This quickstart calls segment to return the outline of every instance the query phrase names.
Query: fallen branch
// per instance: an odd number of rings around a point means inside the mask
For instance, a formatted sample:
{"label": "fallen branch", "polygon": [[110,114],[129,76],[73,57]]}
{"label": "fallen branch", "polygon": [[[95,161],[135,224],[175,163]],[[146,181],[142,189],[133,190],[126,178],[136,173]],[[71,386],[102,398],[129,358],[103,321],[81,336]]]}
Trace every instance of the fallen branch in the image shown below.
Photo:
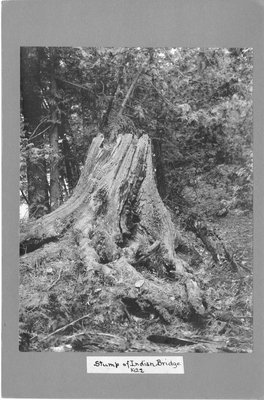
{"label": "fallen branch", "polygon": [[21,188],[20,190],[21,194],[24,199],[29,206],[29,203],[28,199],[25,194],[23,190]]}
{"label": "fallen branch", "polygon": [[61,79],[61,78],[58,77],[54,78],[58,81],[59,81],[75,88],[86,91],[91,92],[91,89],[87,87],[76,83]]}
{"label": "fallen branch", "polygon": [[[209,234],[210,230],[204,221],[197,215],[191,214],[188,218],[187,222],[187,226],[188,230],[192,231],[202,241],[206,248],[211,254],[214,261],[217,264],[220,260],[218,252],[216,248],[213,244],[209,238]],[[232,271],[236,272],[241,275],[241,268],[251,273],[251,270],[243,265],[236,262],[233,255],[229,252],[223,240],[214,230],[213,234],[215,238],[219,241],[223,249],[225,258],[230,265],[232,269]]]}
{"label": "fallen branch", "polygon": [[233,255],[230,254],[226,247],[224,243],[222,241],[222,245],[225,255],[225,256],[228,262],[231,264],[232,268],[235,272],[239,272],[240,269],[243,269],[249,272],[251,272],[251,270],[243,265],[242,264],[238,264],[234,259]]}
{"label": "fallen branch", "polygon": [[187,223],[187,229],[192,232],[201,240],[205,247],[212,256],[213,260],[216,264],[219,262],[219,255],[215,247],[211,241],[208,236],[208,228],[204,221],[197,215],[193,213],[191,214],[190,214],[186,221]]}
{"label": "fallen branch", "polygon": [[49,286],[47,290],[49,291],[52,287],[56,285],[56,283],[60,280],[61,276],[61,274],[63,267],[60,268],[62,269],[60,269],[58,278]]}
{"label": "fallen branch", "polygon": [[39,136],[42,135],[52,127],[52,125],[50,125],[47,127],[42,131],[37,134],[35,134],[29,138],[32,139],[30,140],[34,139]]}
{"label": "fallen branch", "polygon": [[61,328],[60,328],[48,335],[41,339],[40,342],[41,342],[47,339],[55,334],[64,330],[70,326],[71,326],[80,321],[89,317],[90,317],[90,314],[88,314],[84,316],[79,318],[76,320],[66,325]]}
{"label": "fallen branch", "polygon": [[106,336],[114,338],[120,338],[119,336],[110,334],[109,333],[95,332],[84,331],[73,335],[71,335],[66,337],[67,340],[75,338],[79,336],[86,335],[91,335]]}
{"label": "fallen branch", "polygon": [[35,135],[37,131],[40,126],[47,122],[47,118],[46,118],[41,121],[30,135],[29,138],[30,136],[30,140]]}

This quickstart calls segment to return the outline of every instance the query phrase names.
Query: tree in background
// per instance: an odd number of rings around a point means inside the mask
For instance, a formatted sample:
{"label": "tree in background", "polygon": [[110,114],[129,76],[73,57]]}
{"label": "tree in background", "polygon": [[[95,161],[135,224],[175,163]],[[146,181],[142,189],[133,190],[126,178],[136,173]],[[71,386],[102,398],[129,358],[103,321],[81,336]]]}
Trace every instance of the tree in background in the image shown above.
{"label": "tree in background", "polygon": [[[39,146],[29,145],[27,136],[21,143],[22,153],[28,157],[29,148],[46,161],[45,179],[49,182],[49,208],[53,211],[36,222],[31,217],[21,232],[21,268],[31,268],[32,264],[48,278],[49,270],[59,270],[58,278],[47,286],[45,280],[30,287],[31,295],[22,290],[22,321],[31,326],[25,314],[47,307],[55,321],[66,320],[72,314],[80,319],[89,318],[94,329],[113,334],[118,330],[126,317],[131,325],[131,315],[149,320],[154,318],[162,330],[165,323],[172,333],[180,320],[203,325],[211,311],[204,283],[191,264],[192,255],[200,264],[202,258],[193,245],[193,236],[184,237],[183,227],[195,234],[211,255],[214,264],[219,263],[219,253],[210,238],[211,232],[203,221],[217,215],[222,201],[226,202],[226,210],[251,207],[250,197],[252,193],[251,163],[252,143],[252,53],[250,49],[221,49],[77,48],[44,48],[42,52],[38,90],[41,101],[41,114],[35,123],[43,124]],[[226,259],[235,271],[241,271],[225,244],[221,244]],[[58,290],[60,298],[49,292],[61,279],[63,275],[63,290]],[[47,325],[39,324],[37,336],[43,341],[54,333],[42,338],[43,330],[48,333]],[[74,304],[69,308],[69,298],[74,297]],[[23,189],[29,185],[29,181],[24,178]],[[146,328],[151,333],[150,322]],[[88,315],[83,314],[88,306]]]}
{"label": "tree in background", "polygon": [[29,216],[37,218],[49,211],[48,190],[47,178],[46,161],[43,153],[44,139],[43,133],[41,128],[43,115],[42,108],[42,100],[40,82],[40,66],[42,58],[42,53],[40,49],[34,48],[21,48],[21,99],[22,129],[22,139],[25,160],[23,165],[26,165],[27,189],[27,199],[29,207]]}
{"label": "tree in background", "polygon": [[[44,130],[44,134],[38,134],[35,140],[37,145],[31,142],[31,153],[42,155],[46,161],[46,175],[50,184],[49,192],[50,198],[47,205],[47,190],[42,202],[45,209],[55,208],[70,195],[79,178],[86,154],[93,138],[99,131],[107,135],[127,93],[129,85],[134,78],[145,56],[149,55],[149,68],[140,74],[122,116],[138,129],[150,135],[154,148],[154,160],[158,190],[169,206],[173,208],[176,202],[200,207],[199,212],[205,212],[205,204],[201,204],[201,199],[210,188],[213,197],[206,211],[213,214],[223,199],[223,188],[215,187],[218,180],[227,188],[225,198],[231,207],[252,207],[252,89],[252,51],[248,49],[140,49],[51,48],[33,49],[22,49],[22,97],[26,98],[28,92],[34,86],[39,101],[34,101],[35,117],[31,116],[32,131],[41,123],[38,133]],[[36,78],[36,63],[27,61],[29,51],[42,54],[38,59],[38,79],[24,90],[27,74]],[[34,202],[33,192],[36,197],[39,190],[33,190],[28,199],[30,204]]]}

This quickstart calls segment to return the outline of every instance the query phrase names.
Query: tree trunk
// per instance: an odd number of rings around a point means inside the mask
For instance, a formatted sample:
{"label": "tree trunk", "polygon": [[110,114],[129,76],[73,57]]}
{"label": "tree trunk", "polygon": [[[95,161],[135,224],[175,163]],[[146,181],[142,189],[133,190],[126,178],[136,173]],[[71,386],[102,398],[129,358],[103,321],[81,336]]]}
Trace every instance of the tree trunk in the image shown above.
{"label": "tree trunk", "polygon": [[[40,77],[40,67],[39,63],[40,57],[38,53],[38,48],[32,47],[22,48],[21,49],[21,82],[22,104],[22,112],[24,117],[24,121],[27,140],[36,148],[40,150],[43,146],[43,134],[41,134],[42,128],[36,129],[40,126],[41,114]],[[46,163],[44,157],[35,157],[29,154],[27,161],[28,200],[29,206],[29,216],[32,217],[39,218],[49,211],[49,206],[48,187],[46,171]]]}
{"label": "tree trunk", "polygon": [[155,163],[156,173],[157,187],[159,194],[163,200],[166,196],[166,182],[163,161],[163,154],[162,143],[164,135],[165,116],[161,115],[157,120],[156,135],[157,136],[153,138],[153,147],[155,155]]}
{"label": "tree trunk", "polygon": [[[61,262],[61,255],[65,250],[65,239],[74,238],[74,254],[78,254],[82,264],[86,270],[87,279],[91,281],[98,275],[104,277],[104,287],[100,289],[104,295],[104,302],[119,305],[122,300],[122,306],[127,314],[136,314],[139,308],[144,315],[151,313],[165,323],[170,323],[175,315],[186,318],[196,315],[203,315],[205,311],[202,301],[202,295],[195,277],[186,269],[187,265],[175,252],[174,244],[177,233],[171,219],[169,211],[165,207],[158,193],[155,183],[152,163],[151,144],[148,135],[144,134],[139,138],[133,134],[118,135],[115,142],[107,142],[101,133],[93,140],[79,181],[71,198],[52,213],[45,216],[36,223],[30,223],[26,231],[21,234],[21,253],[26,255],[22,258],[33,257],[29,253],[35,250],[35,259],[42,245],[47,246],[47,252],[52,243],[57,249],[52,262]],[[102,308],[102,315],[110,312],[108,308]],[[68,252],[71,246],[66,244]]]}
{"label": "tree trunk", "polygon": [[77,181],[76,172],[76,168],[73,164],[74,160],[74,158],[72,154],[70,146],[66,137],[64,137],[62,141],[63,151],[63,156],[65,167],[66,174],[68,186],[69,193],[72,194],[73,189]]}
{"label": "tree trunk", "polygon": [[[52,76],[51,87],[52,92],[54,97],[54,101],[52,107],[52,117],[53,125],[51,129],[49,138],[51,150],[50,163],[50,207],[52,212],[53,211],[60,206],[60,187],[59,164],[59,142],[58,144],[59,136],[58,122],[59,117],[58,112],[58,106],[56,100],[57,87],[56,82],[54,76]],[[52,75],[55,73],[52,71]]]}
{"label": "tree trunk", "polygon": [[113,108],[120,85],[120,83],[122,80],[122,76],[124,72],[125,65],[127,61],[127,57],[125,54],[123,62],[122,61],[118,69],[116,80],[113,90],[108,103],[107,109],[103,117],[99,127],[101,131],[105,131],[104,130],[109,124],[109,118]]}

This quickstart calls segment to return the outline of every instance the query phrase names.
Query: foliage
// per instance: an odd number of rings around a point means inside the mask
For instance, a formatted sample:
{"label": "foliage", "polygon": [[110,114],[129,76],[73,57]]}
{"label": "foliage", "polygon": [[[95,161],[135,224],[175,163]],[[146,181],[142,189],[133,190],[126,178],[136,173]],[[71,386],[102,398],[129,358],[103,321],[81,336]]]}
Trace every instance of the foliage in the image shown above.
{"label": "foliage", "polygon": [[[76,184],[89,146],[93,138],[99,131],[108,132],[116,128],[148,133],[151,137],[159,139],[162,146],[162,162],[166,187],[166,203],[176,210],[181,198],[190,203],[193,208],[199,200],[195,194],[198,186],[200,191],[199,196],[204,196],[209,187],[215,204],[212,210],[206,210],[212,213],[225,193],[227,200],[232,201],[232,207],[252,208],[252,49],[226,49],[212,48],[208,49],[160,48],[155,49],[139,48],[61,48],[42,48],[41,70],[42,119],[34,135],[44,130],[44,141],[41,148],[35,147],[30,139],[26,140],[21,129],[21,167],[25,169],[25,155],[34,158],[44,156],[48,164],[53,160],[49,141],[50,127],[57,123],[60,129],[59,147],[61,152],[56,156],[61,178],[60,182],[63,199],[68,197]],[[126,105],[122,118],[117,115],[131,83],[144,62],[148,66],[142,73]],[[56,108],[58,119],[53,121],[51,111]],[[52,91],[51,84],[54,77],[57,83],[56,91]],[[26,187],[26,176],[24,172],[22,181]],[[186,197],[186,191],[193,194]],[[158,126],[161,120],[162,130]]]}
{"label": "foliage", "polygon": [[[238,262],[249,264],[252,259],[250,247],[252,232],[247,230],[251,220],[253,203],[253,110],[252,101],[253,79],[253,49],[243,48],[94,48],[38,47],[40,80],[36,89],[41,101],[41,117],[30,126],[26,125],[21,105],[20,154],[20,204],[30,203],[27,195],[29,190],[28,171],[31,161],[37,166],[39,161],[45,159],[47,179],[50,185],[50,171],[55,167],[59,170],[60,201],[64,202],[71,195],[80,175],[90,144],[99,131],[108,139],[113,135],[126,132],[137,134],[148,133],[153,142],[153,160],[159,192],[177,221],[184,227],[189,214],[193,213],[204,219],[224,238],[231,243],[232,253]],[[24,259],[21,264],[20,313],[21,351],[40,350],[67,343],[89,329],[126,337],[127,344],[122,351],[138,350],[139,344],[149,350],[158,349],[140,342],[141,335],[155,333],[197,337],[204,333],[202,325],[190,326],[188,321],[178,322],[176,314],[171,327],[163,328],[154,321],[134,320],[129,322],[111,297],[111,283],[98,274],[87,280],[86,272],[78,255],[74,253],[74,243],[65,243],[65,251],[72,253],[61,257],[63,272],[60,277],[61,265],[52,259],[52,244],[38,252],[35,261]],[[223,260],[215,267],[211,257],[190,231],[176,250],[183,252],[192,272],[198,276],[207,295],[206,301],[210,311],[206,325],[208,338],[219,336],[229,349],[228,340],[239,336],[240,344],[232,347],[248,351],[252,337],[252,278],[250,274],[242,278],[234,277]],[[108,261],[107,242],[104,232],[92,239],[103,261]],[[43,340],[45,336],[88,313],[90,318],[66,329],[62,334]],[[55,126],[58,130],[58,152],[50,139]],[[229,213],[227,219],[216,217],[223,208]],[[96,302],[95,312],[90,315],[89,305]],[[138,74],[138,79],[131,93],[127,95]],[[24,60],[29,68],[33,68],[28,60]],[[223,309],[228,313],[227,317],[220,313]],[[191,242],[193,250],[187,254]],[[106,202],[101,202],[102,207],[107,207]]]}

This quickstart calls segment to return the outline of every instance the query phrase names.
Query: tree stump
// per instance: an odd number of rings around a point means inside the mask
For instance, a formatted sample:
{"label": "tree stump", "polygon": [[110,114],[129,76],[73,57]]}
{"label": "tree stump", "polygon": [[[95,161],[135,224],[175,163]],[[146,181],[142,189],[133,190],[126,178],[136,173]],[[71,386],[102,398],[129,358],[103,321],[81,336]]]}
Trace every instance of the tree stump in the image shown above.
{"label": "tree stump", "polygon": [[147,134],[138,137],[133,134],[119,134],[114,142],[107,141],[101,133],[93,140],[79,181],[71,198],[52,213],[30,223],[21,235],[20,248],[23,259],[29,260],[41,251],[49,246],[56,249],[52,262],[59,262],[65,245],[65,238],[70,236],[74,239],[75,249],[84,267],[87,281],[97,274],[104,276],[106,283],[101,293],[101,300],[114,303],[128,315],[144,315],[150,318],[157,318],[166,323],[170,323],[172,316],[187,318],[194,314],[203,315],[205,311],[202,300],[202,294],[198,283],[193,275],[187,271],[187,265],[175,252],[174,245],[177,232],[169,212],[163,203],[157,190],[153,171],[151,142]]}

